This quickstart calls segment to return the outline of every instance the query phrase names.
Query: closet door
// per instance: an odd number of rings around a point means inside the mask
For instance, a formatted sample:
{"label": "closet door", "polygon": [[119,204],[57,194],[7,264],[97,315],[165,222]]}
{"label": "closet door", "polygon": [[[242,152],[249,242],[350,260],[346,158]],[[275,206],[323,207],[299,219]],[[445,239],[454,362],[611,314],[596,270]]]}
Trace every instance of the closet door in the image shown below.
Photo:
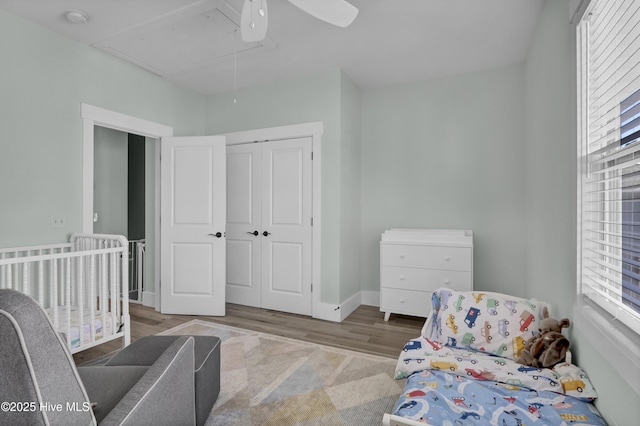
{"label": "closet door", "polygon": [[262,248],[261,193],[261,144],[257,143],[227,146],[227,243],[226,298],[227,302],[257,307],[261,307],[261,252]]}
{"label": "closet door", "polygon": [[276,310],[308,315],[312,314],[311,280],[312,240],[311,216],[312,212],[312,159],[311,155],[312,141],[310,137],[283,141],[266,142],[262,143],[262,267],[262,307]]}

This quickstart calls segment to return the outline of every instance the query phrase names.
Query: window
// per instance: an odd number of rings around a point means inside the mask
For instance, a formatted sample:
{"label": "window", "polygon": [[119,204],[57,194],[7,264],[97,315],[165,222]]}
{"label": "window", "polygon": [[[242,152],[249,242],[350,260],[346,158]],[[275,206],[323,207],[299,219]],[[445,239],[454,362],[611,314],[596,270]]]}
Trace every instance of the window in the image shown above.
{"label": "window", "polygon": [[[635,312],[640,314],[640,171],[637,166],[628,167],[622,171],[622,286],[621,291],[622,303],[627,306]],[[620,144],[622,148],[640,141],[640,90],[638,90],[620,104],[620,123],[621,135]]]}
{"label": "window", "polygon": [[595,306],[593,312],[607,321],[621,323],[635,341],[640,331],[640,2],[632,0],[593,0],[577,27],[578,126],[579,186],[578,190],[579,230],[578,258],[579,262],[578,285],[579,302]]}

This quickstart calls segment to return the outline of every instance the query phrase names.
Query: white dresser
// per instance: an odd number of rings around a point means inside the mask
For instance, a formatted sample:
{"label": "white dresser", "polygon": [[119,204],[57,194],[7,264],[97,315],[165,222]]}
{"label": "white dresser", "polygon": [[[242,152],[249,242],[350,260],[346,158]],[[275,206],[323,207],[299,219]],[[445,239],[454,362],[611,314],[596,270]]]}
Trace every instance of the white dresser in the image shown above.
{"label": "white dresser", "polygon": [[473,290],[473,232],[468,230],[449,230],[394,228],[383,232],[380,244],[380,310],[386,314],[384,318],[387,322],[391,313],[396,313],[424,317],[428,316],[431,309],[431,293],[442,286],[458,290]]}

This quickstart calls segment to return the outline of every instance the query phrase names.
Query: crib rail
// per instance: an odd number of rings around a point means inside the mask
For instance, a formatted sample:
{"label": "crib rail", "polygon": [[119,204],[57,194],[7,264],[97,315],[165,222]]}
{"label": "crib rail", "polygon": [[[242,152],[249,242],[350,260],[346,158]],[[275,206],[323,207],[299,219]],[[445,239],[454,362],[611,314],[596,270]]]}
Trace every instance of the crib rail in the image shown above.
{"label": "crib rail", "polygon": [[47,312],[55,328],[65,333],[69,347],[73,353],[118,337],[123,337],[123,346],[130,344],[128,292],[128,240],[122,236],[95,234],[74,234],[68,243],[51,245],[0,249],[0,288],[14,289],[32,296]]}

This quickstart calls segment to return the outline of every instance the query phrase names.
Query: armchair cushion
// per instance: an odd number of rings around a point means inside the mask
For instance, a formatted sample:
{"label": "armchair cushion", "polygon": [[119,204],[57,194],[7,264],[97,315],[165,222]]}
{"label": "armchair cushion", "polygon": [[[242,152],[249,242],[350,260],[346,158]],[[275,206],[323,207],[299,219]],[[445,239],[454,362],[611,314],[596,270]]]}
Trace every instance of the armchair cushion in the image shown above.
{"label": "armchair cushion", "polygon": [[[107,425],[135,425],[144,424],[191,425],[195,424],[195,394],[193,369],[194,363],[194,338],[186,336],[181,336],[167,349],[163,353],[105,418],[102,424]],[[109,369],[114,367],[104,366]]]}
{"label": "armchair cushion", "polygon": [[128,366],[123,366],[107,368],[100,366],[93,366],[91,367],[78,367],[78,371],[83,382],[90,400],[93,407],[93,411],[98,423],[102,422],[109,413],[124,397],[133,386],[138,382],[150,367]]}
{"label": "armchair cushion", "polygon": [[[193,336],[195,361],[194,366],[196,425],[204,425],[220,392],[220,350],[221,342],[220,338],[213,336]],[[134,365],[141,366],[149,366],[155,363],[157,358],[179,337],[174,335],[164,336],[155,335],[140,338],[111,358],[105,365],[110,366]]]}

